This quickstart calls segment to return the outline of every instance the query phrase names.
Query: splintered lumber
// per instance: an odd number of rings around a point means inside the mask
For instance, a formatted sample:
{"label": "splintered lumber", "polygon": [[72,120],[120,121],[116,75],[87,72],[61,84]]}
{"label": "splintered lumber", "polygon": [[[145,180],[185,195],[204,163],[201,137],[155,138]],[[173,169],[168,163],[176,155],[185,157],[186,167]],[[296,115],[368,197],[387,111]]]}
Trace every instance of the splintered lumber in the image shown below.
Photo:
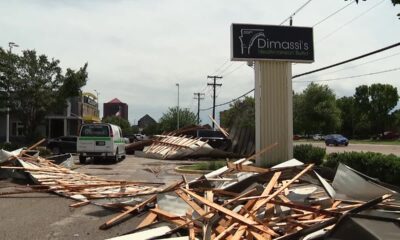
{"label": "splintered lumber", "polygon": [[[264,190],[261,196],[268,196],[273,189],[276,184],[277,183],[279,178],[281,174],[281,172],[276,172],[271,179],[267,186]],[[259,209],[262,206],[266,205],[268,201],[266,200],[268,199],[259,199],[254,205],[254,206],[251,211],[253,213]]]}
{"label": "splintered lumber", "polygon": [[225,239],[223,238],[227,235],[226,234],[230,232],[240,224],[238,223],[234,223],[231,225],[222,232],[216,237],[213,239],[216,240]]}
{"label": "splintered lumber", "polygon": [[335,212],[333,212],[322,209],[317,209],[312,207],[296,204],[286,202],[282,202],[273,200],[270,200],[269,202],[274,204],[288,207],[295,209],[303,210],[309,212],[331,216],[339,216],[342,214]]}
{"label": "splintered lumber", "polygon": [[[245,160],[243,162],[254,159],[257,159],[255,158],[263,154],[264,154],[264,153],[269,151],[278,145],[278,144],[276,141],[275,143],[268,146],[263,149],[257,153],[256,153],[253,155],[247,158],[245,158]],[[239,163],[241,162],[236,162]]]}
{"label": "splintered lumber", "polygon": [[105,223],[100,226],[99,228],[103,230],[107,229],[114,225],[115,223],[131,213],[136,210],[139,210],[140,208],[145,206],[150,203],[155,201],[156,199],[156,194],[145,201],[138,204],[133,207],[125,207],[126,211],[120,214],[109,220]]}
{"label": "splintered lumber", "polygon": [[260,226],[257,222],[250,219],[246,218],[239,214],[221,206],[212,202],[211,202],[204,198],[188,190],[184,189],[180,189],[185,192],[189,195],[206,205],[221,212],[251,227],[274,236],[278,236],[277,235],[273,230],[268,228],[264,226]]}
{"label": "splintered lumber", "polygon": [[290,180],[285,182],[281,187],[272,194],[267,196],[260,196],[248,197],[240,199],[238,200],[246,200],[255,199],[266,198],[265,202],[269,202],[270,200],[274,198],[287,188],[290,185],[298,179],[313,167],[314,164],[311,164],[309,165],[294,177]]}
{"label": "splintered lumber", "polygon": [[70,205],[70,207],[76,208],[90,204],[90,201],[83,201],[81,202],[75,203]]}
{"label": "splintered lumber", "polygon": [[217,127],[226,138],[230,137],[229,136],[229,133],[218,124],[213,117],[210,116],[212,115],[208,115],[209,117],[212,121]]}
{"label": "splintered lumber", "polygon": [[[247,217],[257,211],[260,207],[265,205],[267,202],[263,199],[259,199],[254,201],[250,201],[246,206],[242,208],[246,213],[245,217]],[[276,172],[273,176],[264,190],[261,196],[268,196],[278,181],[279,178],[281,174],[281,172]],[[241,227],[235,234],[233,238],[234,239],[240,239],[247,229],[249,227],[245,226],[241,226]],[[250,207],[252,204],[253,206],[249,212],[246,207]]]}
{"label": "splintered lumber", "polygon": [[231,162],[227,162],[227,167],[230,169],[235,170],[241,172],[248,172],[263,173],[267,173],[275,170],[273,169],[268,169],[252,166],[239,164],[235,164]]}
{"label": "splintered lumber", "polygon": [[195,240],[195,231],[193,222],[191,222],[192,218],[193,211],[192,210],[188,210],[188,212],[186,214],[186,222],[189,222],[188,228],[189,230],[189,240]]}
{"label": "splintered lumber", "polygon": [[200,215],[201,215],[208,219],[208,218],[205,211],[196,203],[190,199],[190,197],[181,191],[180,190],[176,190],[175,193],[191,207]]}
{"label": "splintered lumber", "polygon": [[[157,195],[152,195],[150,198],[138,204],[133,207],[129,207],[127,206],[123,208],[127,211],[125,211],[122,213],[109,220],[105,223],[100,226],[99,228],[103,230],[106,229],[107,229],[113,226],[119,221],[126,216],[135,211],[139,210],[146,205],[156,201],[157,197]],[[164,191],[168,191],[173,189],[182,184],[182,180],[181,182],[175,183],[164,189]]]}
{"label": "splintered lumber", "polygon": [[211,146],[207,145],[207,143],[199,138],[195,138],[183,136],[165,135],[156,135],[156,138],[150,146],[145,148],[143,152],[151,157],[162,159],[173,159],[185,157],[189,156],[192,154],[196,153],[201,149],[205,154],[211,152],[212,148]]}
{"label": "splintered lumber", "polygon": [[180,217],[165,211],[160,209],[161,208],[154,208],[150,210],[150,211],[158,215],[158,217],[162,218],[177,225],[182,225],[186,223],[188,223]]}
{"label": "splintered lumber", "polygon": [[140,223],[136,228],[137,229],[145,227],[153,223],[157,218],[157,214],[153,213],[154,212],[149,212],[147,215]]}

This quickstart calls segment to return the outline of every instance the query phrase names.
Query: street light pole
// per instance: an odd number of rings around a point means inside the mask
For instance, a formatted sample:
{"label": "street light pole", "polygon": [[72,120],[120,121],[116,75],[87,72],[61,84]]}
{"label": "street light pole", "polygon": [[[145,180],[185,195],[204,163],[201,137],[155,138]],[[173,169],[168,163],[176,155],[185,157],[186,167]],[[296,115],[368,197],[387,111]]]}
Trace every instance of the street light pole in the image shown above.
{"label": "street light pole", "polygon": [[176,85],[178,89],[178,96],[177,100],[178,98],[177,113],[177,129],[179,129],[179,94],[180,96],[179,89],[179,83],[176,83]]}
{"label": "street light pole", "polygon": [[100,120],[100,112],[99,97],[100,93],[96,90],[94,90],[96,93],[97,106],[98,116],[97,116]]}
{"label": "street light pole", "polygon": [[[10,96],[10,90],[8,87],[7,91],[7,95],[8,95],[7,99],[6,114],[6,143],[9,143],[10,127],[10,116],[9,114],[10,110],[8,104]],[[18,45],[13,42],[9,42],[9,48],[10,58],[12,53],[12,48],[15,47],[19,47],[19,45]],[[11,65],[11,60],[10,63]]]}

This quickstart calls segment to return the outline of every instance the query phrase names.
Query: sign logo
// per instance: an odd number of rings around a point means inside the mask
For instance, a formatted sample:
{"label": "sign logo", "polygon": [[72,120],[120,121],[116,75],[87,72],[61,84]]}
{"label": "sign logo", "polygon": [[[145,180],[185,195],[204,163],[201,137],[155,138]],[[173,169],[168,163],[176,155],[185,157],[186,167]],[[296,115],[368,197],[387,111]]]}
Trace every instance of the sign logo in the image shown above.
{"label": "sign logo", "polygon": [[295,27],[258,25],[232,24],[231,31],[231,48],[232,60],[242,60],[246,61],[251,60],[284,60],[294,62],[314,62],[313,39],[313,35],[312,28]]}
{"label": "sign logo", "polygon": [[262,29],[241,29],[241,34],[239,38],[241,43],[241,51],[243,55],[246,49],[247,50],[247,54],[251,54],[250,53],[251,48],[256,40],[261,37],[265,37],[264,30]]}

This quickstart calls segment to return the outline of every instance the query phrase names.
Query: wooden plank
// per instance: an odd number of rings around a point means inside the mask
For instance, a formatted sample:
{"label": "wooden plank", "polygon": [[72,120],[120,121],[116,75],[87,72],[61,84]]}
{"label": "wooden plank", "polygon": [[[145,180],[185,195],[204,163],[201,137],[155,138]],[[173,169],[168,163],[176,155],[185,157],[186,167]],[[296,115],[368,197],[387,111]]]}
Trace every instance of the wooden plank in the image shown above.
{"label": "wooden plank", "polygon": [[288,187],[294,182],[308,171],[315,165],[313,164],[311,164],[309,165],[294,177],[292,179],[288,181],[284,184],[277,190],[272,194],[268,196],[262,196],[246,197],[239,200],[248,200],[255,199],[266,198],[266,202],[274,198]]}
{"label": "wooden plank", "polygon": [[[277,182],[281,174],[281,172],[276,172],[273,176],[264,190],[261,196],[268,196],[273,189]],[[267,199],[259,199],[255,204],[253,208],[252,208],[250,212],[253,213],[257,211],[261,206],[266,205],[268,201],[265,200]]]}
{"label": "wooden plank", "polygon": [[[268,196],[276,184],[281,174],[281,172],[276,172],[271,179],[261,195],[262,196]],[[253,205],[253,206],[249,212],[246,207],[242,208],[246,213],[245,217],[246,216],[247,217],[251,215],[255,212],[262,206],[266,204],[266,202],[262,199],[258,199],[257,201],[256,199]],[[234,234],[234,239],[240,239],[247,229],[249,227],[245,226]]]}
{"label": "wooden plank", "polygon": [[266,152],[267,152],[277,146],[278,144],[276,141],[275,143],[268,146],[263,149],[257,153],[256,153],[253,155],[247,158],[245,158],[245,160],[243,162],[254,159],[257,159],[255,158],[265,153]]}
{"label": "wooden plank", "polygon": [[211,115],[208,115],[209,117],[212,121],[223,134],[226,138],[229,138],[229,133],[224,130],[215,120],[216,119],[213,119]]}
{"label": "wooden plank", "polygon": [[157,214],[153,213],[154,212],[149,212],[146,216],[139,224],[136,228],[136,229],[140,228],[145,227],[153,223],[157,218]]}
{"label": "wooden plank", "polygon": [[186,222],[191,222],[188,224],[189,236],[189,240],[195,240],[195,235],[194,224],[192,221],[191,223],[193,211],[191,210],[189,210],[186,214]]}
{"label": "wooden plank", "polygon": [[155,209],[151,209],[150,211],[158,215],[158,217],[160,217],[164,219],[177,225],[182,225],[186,223],[186,221],[181,218],[178,216],[177,216],[165,211],[158,208],[153,208]]}
{"label": "wooden plank", "polygon": [[85,206],[91,203],[89,202],[91,201],[84,201],[80,202],[69,205],[69,207],[77,208],[78,207]]}
{"label": "wooden plank", "polygon": [[249,172],[262,173],[266,173],[274,171],[280,170],[282,169],[268,169],[252,166],[249,165],[235,164],[231,162],[227,162],[227,167],[230,169],[235,170],[241,172]]}
{"label": "wooden plank", "polygon": [[237,230],[232,239],[233,240],[240,240],[246,231],[247,230],[247,226],[245,225],[240,225],[239,229]]}
{"label": "wooden plank", "polygon": [[146,200],[141,203],[138,204],[133,207],[125,207],[126,211],[120,214],[109,220],[98,228],[104,230],[110,228],[114,224],[119,221],[126,216],[137,210],[138,210],[142,207],[143,207],[152,202],[156,201],[156,195],[153,195],[153,196]]}
{"label": "wooden plank", "polygon": [[206,199],[188,190],[184,189],[180,189],[185,192],[189,195],[206,205],[210,206],[210,207],[215,209],[247,225],[260,231],[265,232],[269,234],[275,236],[279,236],[273,230],[268,228],[264,226],[258,226],[260,225],[256,222],[250,219],[246,218],[239,214],[219,205],[209,201]]}
{"label": "wooden plank", "polygon": [[191,207],[200,215],[205,217],[203,218],[209,219],[209,217],[207,216],[205,211],[196,203],[190,199],[190,197],[181,191],[180,190],[176,190],[175,193]]}
{"label": "wooden plank", "polygon": [[[203,229],[202,227],[203,233],[203,240],[213,239],[215,237],[209,236],[207,236],[207,229],[212,226],[209,225],[209,221],[207,218],[203,223]],[[204,191],[205,197],[208,201],[213,202],[214,198],[214,193],[211,191]],[[210,211],[211,210],[209,206],[205,205],[204,206],[204,211],[205,211],[207,216],[211,217],[214,215],[208,214]],[[212,234],[212,233],[213,232],[209,233]]]}
{"label": "wooden plank", "polygon": [[231,232],[235,227],[239,225],[239,223],[234,223],[232,224],[217,236],[213,239],[215,240],[226,239],[223,237],[225,237],[227,233]]}

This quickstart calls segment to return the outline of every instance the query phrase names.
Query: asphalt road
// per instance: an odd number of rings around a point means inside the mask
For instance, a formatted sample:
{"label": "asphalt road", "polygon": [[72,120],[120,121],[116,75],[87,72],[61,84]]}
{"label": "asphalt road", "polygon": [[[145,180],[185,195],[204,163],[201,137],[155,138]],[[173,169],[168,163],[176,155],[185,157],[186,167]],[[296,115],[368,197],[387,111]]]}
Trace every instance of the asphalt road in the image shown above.
{"label": "asphalt road", "polygon": [[[26,239],[39,240],[50,239],[54,240],[87,239],[104,239],[118,236],[133,230],[143,216],[134,217],[107,230],[100,230],[98,227],[117,214],[115,212],[93,205],[89,205],[77,208],[70,208],[69,205],[75,203],[75,201],[57,195],[45,193],[30,193],[28,194],[23,194],[4,196],[0,196],[0,239],[4,240],[13,239]],[[117,180],[143,181],[171,183],[182,179],[181,174],[175,173],[174,168],[179,164],[188,162],[186,161],[166,161],[138,158],[133,156],[129,156],[124,160],[116,164],[109,164],[102,162],[80,166],[75,170],[77,171],[102,177],[106,179]],[[15,191],[15,187],[20,187],[25,185],[26,181],[18,182],[13,182],[9,180],[2,179],[0,182],[0,192],[11,191]],[[196,175],[185,175],[190,179],[196,177]]]}
{"label": "asphalt road", "polygon": [[393,154],[399,156],[400,156],[400,145],[392,145],[364,144],[352,144],[350,140],[350,142],[348,146],[325,146],[325,143],[321,141],[322,142],[307,141],[309,142],[295,142],[295,144],[311,144],[315,146],[326,148],[326,150],[327,154],[335,152],[349,152],[353,151],[360,152],[377,152],[385,154]]}

